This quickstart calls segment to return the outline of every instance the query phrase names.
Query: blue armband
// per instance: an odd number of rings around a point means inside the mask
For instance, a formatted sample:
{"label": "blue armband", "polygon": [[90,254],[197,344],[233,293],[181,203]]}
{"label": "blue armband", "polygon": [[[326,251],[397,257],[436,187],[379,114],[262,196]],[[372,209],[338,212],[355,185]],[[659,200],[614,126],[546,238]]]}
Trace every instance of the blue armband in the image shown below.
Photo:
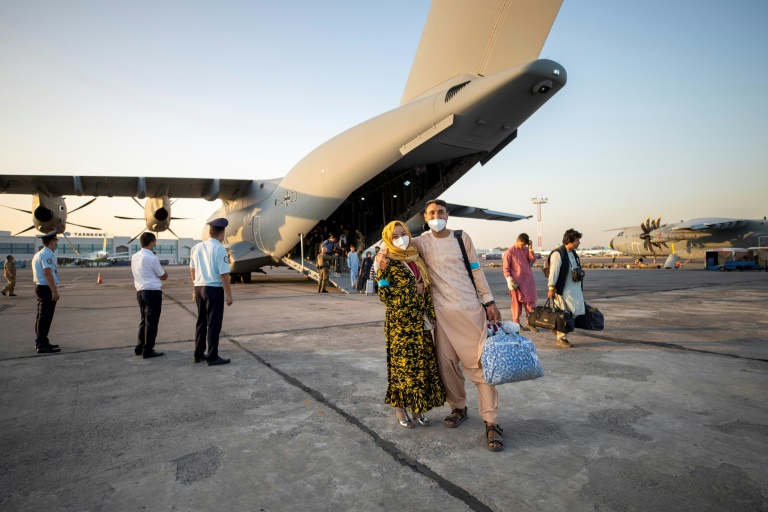
{"label": "blue armband", "polygon": [[470,265],[470,267],[472,270],[480,268],[480,263],[478,262],[471,262]]}
{"label": "blue armband", "polygon": [[385,279],[382,279],[378,281],[378,286],[383,287],[389,286],[389,281]]}

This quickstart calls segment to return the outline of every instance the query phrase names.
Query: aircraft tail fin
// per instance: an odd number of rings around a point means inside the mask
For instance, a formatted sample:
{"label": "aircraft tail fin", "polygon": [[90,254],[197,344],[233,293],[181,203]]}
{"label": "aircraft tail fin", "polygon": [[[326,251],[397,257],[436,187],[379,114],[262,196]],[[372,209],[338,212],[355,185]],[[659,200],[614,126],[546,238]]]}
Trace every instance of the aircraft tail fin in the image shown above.
{"label": "aircraft tail fin", "polygon": [[428,92],[434,87],[460,75],[482,76],[537,60],[563,1],[560,0],[434,0],[431,7],[403,95],[401,105],[409,102]]}

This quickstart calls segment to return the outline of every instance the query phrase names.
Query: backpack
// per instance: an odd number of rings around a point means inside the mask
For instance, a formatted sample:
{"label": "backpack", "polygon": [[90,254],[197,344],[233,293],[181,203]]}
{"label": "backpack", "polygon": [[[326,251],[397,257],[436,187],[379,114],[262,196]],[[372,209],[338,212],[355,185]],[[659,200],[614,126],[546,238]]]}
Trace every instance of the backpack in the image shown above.
{"label": "backpack", "polygon": [[547,257],[543,265],[542,270],[544,274],[547,279],[549,278],[550,270],[550,260],[553,250]]}

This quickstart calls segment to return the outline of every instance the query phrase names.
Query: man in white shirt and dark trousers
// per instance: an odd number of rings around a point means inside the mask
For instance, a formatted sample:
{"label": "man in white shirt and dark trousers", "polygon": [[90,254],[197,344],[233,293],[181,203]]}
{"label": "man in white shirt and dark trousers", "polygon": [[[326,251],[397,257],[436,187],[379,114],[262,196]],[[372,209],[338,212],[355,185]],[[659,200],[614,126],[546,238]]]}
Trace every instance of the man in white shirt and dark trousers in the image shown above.
{"label": "man in white shirt and dark trousers", "polygon": [[[230,282],[230,268],[228,254],[222,243],[228,222],[224,217],[208,221],[210,238],[194,246],[190,253],[190,274],[194,285],[193,298],[196,302],[198,311],[196,330],[194,357],[195,364],[207,359],[208,366],[228,364],[230,360],[218,356],[219,337],[222,326],[225,300],[228,307],[233,303]],[[208,350],[206,356],[206,341]]]}
{"label": "man in white shirt and dark trousers", "polygon": [[137,291],[137,300],[140,309],[141,319],[138,335],[138,342],[134,350],[136,355],[142,355],[145,359],[161,356],[165,354],[154,350],[162,303],[161,281],[167,280],[168,274],[161,267],[159,260],[153,251],[156,244],[156,236],[150,232],[145,232],[140,236],[141,250],[132,256],[131,263],[131,269],[134,279],[134,284]]}
{"label": "man in white shirt and dark trousers", "polygon": [[59,279],[57,273],[57,259],[54,251],[57,246],[57,231],[55,230],[40,236],[44,247],[33,257],[32,262],[33,277],[38,304],[35,328],[36,337],[35,344],[37,353],[49,353],[60,352],[59,345],[50,343],[48,336],[59,295],[58,291]]}

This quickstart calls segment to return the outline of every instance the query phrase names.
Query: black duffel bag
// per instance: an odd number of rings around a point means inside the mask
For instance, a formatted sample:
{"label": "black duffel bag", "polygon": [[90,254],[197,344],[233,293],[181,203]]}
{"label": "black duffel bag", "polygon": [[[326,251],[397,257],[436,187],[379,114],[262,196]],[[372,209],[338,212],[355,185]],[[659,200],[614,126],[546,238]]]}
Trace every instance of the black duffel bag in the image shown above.
{"label": "black duffel bag", "polygon": [[575,319],[575,327],[582,329],[599,331],[604,329],[604,315],[596,308],[585,303],[585,314],[577,316]]}
{"label": "black duffel bag", "polygon": [[528,324],[534,327],[552,330],[553,329],[559,332],[568,333],[574,331],[574,318],[572,313],[563,310],[556,307],[551,299],[548,298],[544,306],[537,306],[528,315]]}

